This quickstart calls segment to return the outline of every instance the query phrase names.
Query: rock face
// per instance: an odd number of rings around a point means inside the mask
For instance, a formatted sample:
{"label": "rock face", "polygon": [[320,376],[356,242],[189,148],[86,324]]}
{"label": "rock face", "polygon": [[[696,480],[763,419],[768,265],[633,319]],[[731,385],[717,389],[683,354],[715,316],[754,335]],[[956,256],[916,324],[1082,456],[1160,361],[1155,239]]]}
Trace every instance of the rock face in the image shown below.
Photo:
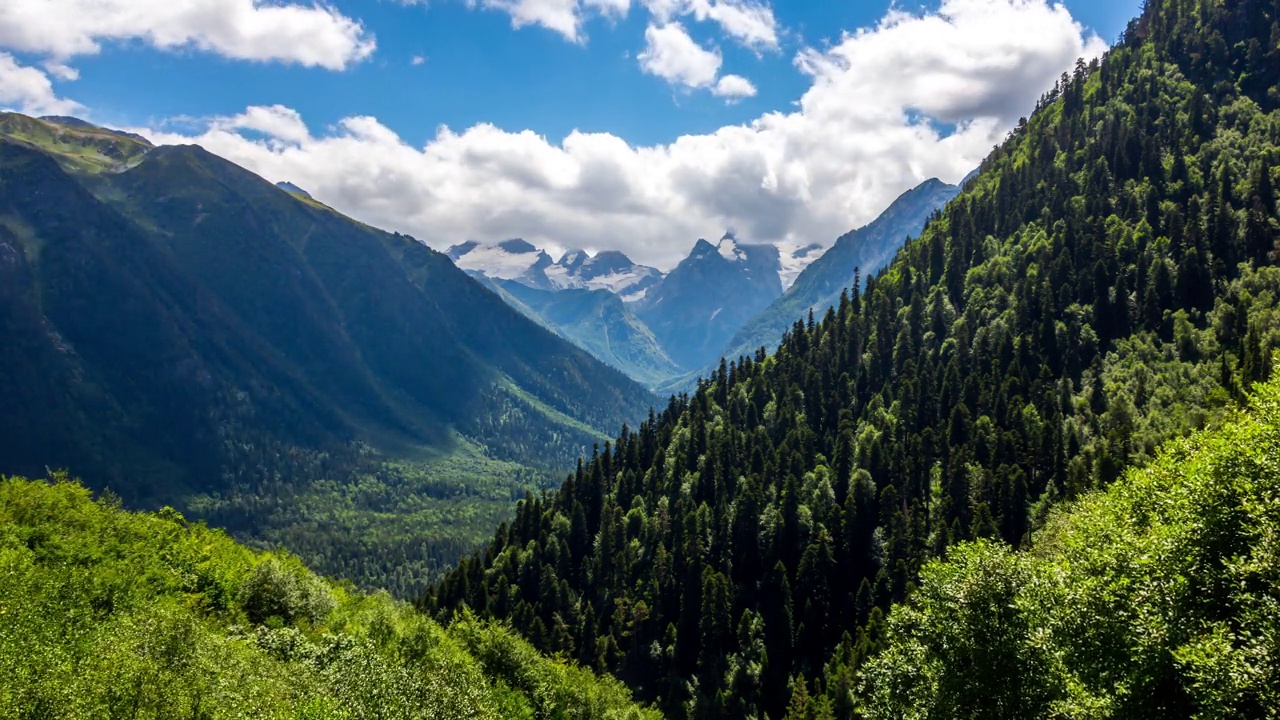
{"label": "rock face", "polygon": [[741,243],[731,235],[725,235],[716,245],[699,239],[688,257],[673,270],[636,305],[636,314],[647,324],[675,362],[687,369],[695,369],[718,360],[721,350],[739,327],[764,309],[782,293],[780,250],[772,245],[750,245]]}

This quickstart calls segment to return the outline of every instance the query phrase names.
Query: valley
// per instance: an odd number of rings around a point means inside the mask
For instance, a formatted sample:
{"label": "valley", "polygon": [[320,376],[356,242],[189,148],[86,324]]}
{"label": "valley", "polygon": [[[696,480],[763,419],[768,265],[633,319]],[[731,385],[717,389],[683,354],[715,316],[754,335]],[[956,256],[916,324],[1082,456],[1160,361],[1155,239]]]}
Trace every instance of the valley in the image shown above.
{"label": "valley", "polygon": [[[1148,0],[1109,47],[1077,60],[1025,105],[1014,92],[988,97],[1005,67],[1059,41],[1050,24],[1088,48],[1072,2],[977,0],[888,14],[823,51],[805,46],[789,62],[814,84],[797,109],[639,149],[575,127],[559,145],[484,123],[461,133],[442,125],[420,150],[368,115],[315,131],[284,105],[213,118],[196,145],[167,125],[136,133],[73,117],[74,104],[0,114],[0,674],[0,718],[381,718],[789,720],[1140,718],[1267,720],[1280,711],[1280,5],[1270,0]],[[797,36],[766,40],[773,4],[604,9],[587,2],[554,21],[572,53],[592,53],[578,13],[593,7],[593,38],[647,12],[646,50],[612,52],[651,75],[693,56],[672,105],[733,115],[776,91],[719,69],[766,58]],[[847,133],[901,114],[871,157],[908,168],[889,181],[862,167],[848,184],[878,197],[832,201],[822,173],[849,161],[814,137],[730,157],[729,144],[806,121],[832,93],[870,82],[866,52],[911,72],[834,113]],[[885,40],[905,31],[939,44],[976,15],[1000,28],[1040,28],[1043,35],[950,76],[928,46],[902,54]],[[655,44],[687,31],[679,18],[758,38],[742,48],[691,39],[666,55]],[[12,105],[19,61],[0,9],[0,108]],[[489,204],[472,220],[455,190],[488,171],[503,175],[472,187]],[[858,208],[839,237],[811,237],[834,209]],[[394,172],[353,172],[378,153],[413,159]],[[512,12],[510,34],[551,21],[485,2],[483,12]],[[930,142],[949,158],[944,173],[924,158]],[[494,201],[524,183],[526,205]],[[966,153],[975,137],[985,155],[976,171]],[[681,156],[667,184],[652,170]],[[400,63],[434,73],[432,55]],[[999,110],[966,115],[979,96]],[[40,69],[69,83],[73,67]]]}

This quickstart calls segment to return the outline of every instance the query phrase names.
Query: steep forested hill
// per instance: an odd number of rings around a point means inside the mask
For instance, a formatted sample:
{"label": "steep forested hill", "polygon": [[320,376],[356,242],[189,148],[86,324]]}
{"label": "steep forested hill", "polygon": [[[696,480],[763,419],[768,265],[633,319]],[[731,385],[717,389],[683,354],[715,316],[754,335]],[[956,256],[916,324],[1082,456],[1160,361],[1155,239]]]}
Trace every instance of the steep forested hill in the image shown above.
{"label": "steep forested hill", "polygon": [[1280,10],[1271,1],[1152,1],[1103,61],[1078,65],[986,161],[975,181],[861,293],[855,290],[815,323],[797,322],[777,352],[725,365],[698,388],[585,462],[558,493],[528,500],[483,553],[467,560],[423,602],[442,614],[467,604],[483,616],[508,618],[539,647],[560,650],[615,674],[675,717],[782,717],[795,686],[836,697],[836,678],[824,672],[832,656],[855,668],[877,646],[879,610],[912,594],[924,564],[958,541],[987,537],[1018,546],[1054,505],[1112,483],[1128,467],[1148,463],[1159,444],[1208,424],[1242,399],[1243,389],[1268,376],[1280,332],[1275,171],[1280,140]]}
{"label": "steep forested hill", "polygon": [[0,718],[329,718],[522,719],[567,717],[603,720],[656,720],[659,714],[635,705],[624,687],[610,678],[599,678],[572,664],[539,656],[528,644],[501,627],[468,619],[445,629],[385,595],[363,595],[320,579],[289,555],[253,552],[168,508],[156,514],[131,514],[106,501],[94,502],[84,487],[62,480],[53,484],[0,477],[0,694]]}

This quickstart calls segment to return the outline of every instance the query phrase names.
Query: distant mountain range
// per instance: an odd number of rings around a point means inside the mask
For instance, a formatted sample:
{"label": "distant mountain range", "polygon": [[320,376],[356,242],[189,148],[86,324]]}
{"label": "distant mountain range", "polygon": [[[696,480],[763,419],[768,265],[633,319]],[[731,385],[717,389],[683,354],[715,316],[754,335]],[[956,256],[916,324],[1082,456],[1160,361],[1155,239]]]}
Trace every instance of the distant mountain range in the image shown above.
{"label": "distant mountain range", "polygon": [[908,238],[919,235],[929,218],[960,192],[961,186],[947,184],[937,179],[931,179],[899,196],[879,217],[868,225],[845,234],[802,272],[788,290],[761,312],[740,326],[722,349],[723,356],[733,358],[754,353],[761,346],[773,351],[786,330],[812,310],[819,315],[838,303],[841,292],[855,286],[855,274],[859,273],[864,280],[887,265]]}
{"label": "distant mountain range", "polygon": [[[719,364],[720,359],[754,354],[762,346],[771,352],[796,321],[805,319],[810,310],[819,315],[838,303],[842,291],[853,287],[859,272],[864,280],[884,267],[908,238],[919,235],[932,215],[958,194],[966,179],[956,186],[931,178],[900,196],[876,220],[837,239],[829,250],[818,244],[747,245],[728,233],[715,244],[699,239],[688,257],[667,275],[653,268],[635,264],[621,252],[611,251],[593,255],[573,250],[554,261],[548,253],[519,238],[490,244],[471,241],[449,248],[446,254],[471,275],[491,280],[490,287],[521,312],[660,394],[689,390]],[[595,290],[614,295],[620,302],[588,292],[563,293],[567,290]]]}
{"label": "distant mountain range", "polygon": [[[489,286],[513,306],[602,360],[652,388],[719,358],[716,354],[735,330],[779,295],[824,251],[822,245],[750,245],[727,235],[715,245],[699,239],[686,259],[669,274],[634,262],[620,251],[602,251],[593,255],[581,250],[569,250],[558,259],[521,238],[489,243],[469,241],[451,247],[445,252],[458,266],[474,276],[492,281]],[[595,291],[608,293],[621,301],[615,305]]]}
{"label": "distant mountain range", "polygon": [[646,324],[636,317],[630,306],[617,295],[607,290],[578,288],[556,291],[532,288],[513,280],[485,280],[503,299],[531,318],[641,383],[650,386],[658,385],[684,372],[671,358]]}
{"label": "distant mountain range", "polygon": [[461,269],[495,280],[512,280],[531,288],[542,290],[606,290],[629,302],[639,301],[651,287],[661,281],[663,274],[657,269],[633,263],[623,252],[608,251],[592,256],[583,251],[574,250],[564,253],[559,261],[553,261],[549,254],[522,239],[510,239],[495,243],[466,242],[449,248],[446,253]]}
{"label": "distant mountain range", "polygon": [[286,191],[196,146],[153,147],[144,140],[77,121],[0,114],[0,369],[0,473],[35,473],[63,467],[145,503],[302,473],[310,476],[371,452],[390,459],[446,450],[459,434],[500,458],[549,469],[562,468],[620,424],[642,417],[653,399],[643,388],[520,314],[421,242],[356,223],[300,192]]}
{"label": "distant mountain range", "polygon": [[[558,260],[522,239],[494,243],[466,242],[450,248],[446,254],[475,277],[488,278],[493,291],[533,319],[663,396],[693,388],[699,377],[707,377],[722,359],[754,354],[762,346],[771,352],[791,326],[811,311],[818,315],[839,302],[841,293],[883,268],[909,237],[917,237],[932,216],[958,194],[963,183],[950,185],[934,177],[903,193],[873,222],[840,236],[829,250],[819,245],[749,245],[728,234],[715,244],[699,239],[688,256],[668,274],[634,263],[620,252],[567,252]],[[563,294],[565,290],[609,291],[621,303],[587,292]]]}

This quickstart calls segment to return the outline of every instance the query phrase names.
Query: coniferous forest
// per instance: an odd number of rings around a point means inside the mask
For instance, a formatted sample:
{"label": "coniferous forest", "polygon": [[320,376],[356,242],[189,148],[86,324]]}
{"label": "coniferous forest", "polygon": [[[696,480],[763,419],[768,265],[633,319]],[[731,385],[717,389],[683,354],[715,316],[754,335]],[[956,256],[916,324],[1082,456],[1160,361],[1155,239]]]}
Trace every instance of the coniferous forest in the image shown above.
{"label": "coniferous forest", "polygon": [[[510,623],[538,647],[613,673],[671,717],[1271,717],[1276,711],[1274,510],[1277,448],[1240,428],[1212,433],[1189,470],[1180,469],[1180,449],[1153,465],[1162,447],[1190,433],[1221,426],[1269,374],[1280,335],[1276,166],[1280,158],[1280,5],[1264,1],[1155,0],[1104,58],[1066,74],[981,168],[980,173],[889,266],[824,314],[797,321],[774,356],[739,357],[584,461],[558,492],[524,499],[514,518],[421,601],[426,610],[446,619],[463,608]],[[1214,486],[1205,499],[1178,494],[1188,475]],[[1199,528],[1182,524],[1187,507],[1210,513]],[[1137,591],[1166,573],[1174,587]],[[1046,576],[1068,566],[1080,585]],[[1189,553],[1169,566],[1167,543]],[[1136,493],[1170,493],[1167,507]]]}

